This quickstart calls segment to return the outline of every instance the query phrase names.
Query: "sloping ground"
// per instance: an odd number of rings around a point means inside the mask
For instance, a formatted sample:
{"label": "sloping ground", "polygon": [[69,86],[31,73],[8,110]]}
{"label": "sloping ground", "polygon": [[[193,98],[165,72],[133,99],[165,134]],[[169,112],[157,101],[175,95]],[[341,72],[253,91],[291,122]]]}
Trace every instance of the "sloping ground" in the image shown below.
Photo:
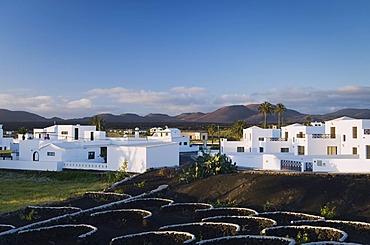
{"label": "sloping ground", "polygon": [[126,183],[120,186],[124,192],[132,195],[137,193],[155,188],[160,184],[168,183],[170,187],[165,197],[180,201],[218,202],[229,203],[233,203],[239,206],[251,207],[259,211],[264,211],[285,210],[306,212],[314,214],[320,214],[320,209],[327,204],[331,208],[335,207],[335,213],[338,217],[353,220],[358,220],[370,222],[370,175],[366,174],[347,175],[343,174],[316,174],[294,173],[270,172],[252,172],[248,171],[232,174],[213,176],[202,180],[198,180],[188,184],[179,182],[179,177],[177,173],[168,169],[170,176],[162,170],[148,172],[133,179],[134,183],[139,183],[145,180],[145,185],[141,187],[134,186],[133,183]]}
{"label": "sloping ground", "polygon": [[[262,227],[249,227],[248,220],[258,220],[250,217],[242,220],[244,216],[234,216],[234,221],[245,224],[240,231],[236,231],[235,224],[226,223],[218,224],[210,222],[200,222],[201,218],[194,209],[214,207],[233,204],[239,207],[254,208],[261,217],[267,217],[265,211],[285,210],[313,214],[320,214],[320,208],[324,205],[335,207],[336,219],[352,220],[370,222],[370,202],[369,198],[370,182],[369,175],[345,175],[257,172],[243,172],[232,174],[215,176],[189,183],[183,183],[179,181],[179,173],[172,168],[165,168],[148,172],[124,182],[114,189],[116,192],[120,190],[132,196],[122,195],[123,200],[110,201],[106,195],[119,195],[106,192],[94,195],[86,195],[61,203],[55,203],[47,206],[64,206],[66,210],[62,212],[59,208],[48,208],[44,211],[32,207],[8,214],[0,215],[0,222],[3,226],[4,231],[0,235],[0,244],[9,244],[13,245],[24,244],[108,244],[113,238],[135,233],[146,232],[151,232],[147,241],[151,242],[156,239],[157,243],[152,244],[169,244],[165,242],[158,242],[163,238],[154,238],[154,232],[168,230],[184,231],[192,233],[198,241],[203,239],[240,234],[254,235],[263,233]],[[332,222],[325,226],[338,226],[349,233],[348,242],[358,242],[362,244],[370,244],[370,227],[369,223],[344,224]],[[276,212],[272,214],[278,225],[290,224],[293,213],[285,212]],[[291,238],[299,238],[290,226],[278,228],[283,239],[292,232]],[[315,227],[315,232],[303,231],[310,236],[310,241],[316,241],[315,235],[319,228]],[[149,192],[164,184],[170,187],[156,192]],[[129,244],[147,244],[144,242],[137,243],[131,236]],[[267,242],[250,244],[273,244]],[[40,210],[33,214],[33,209]],[[65,241],[64,236],[71,239]]]}

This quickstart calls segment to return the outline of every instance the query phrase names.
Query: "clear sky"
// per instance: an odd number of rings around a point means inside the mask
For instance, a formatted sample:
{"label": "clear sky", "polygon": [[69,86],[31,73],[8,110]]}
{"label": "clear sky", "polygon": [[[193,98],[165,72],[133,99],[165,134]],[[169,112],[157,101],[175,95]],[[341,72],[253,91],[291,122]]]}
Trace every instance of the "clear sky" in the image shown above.
{"label": "clear sky", "polygon": [[43,116],[68,118],[93,115],[99,113],[136,113],[140,115],[151,113],[164,113],[175,115],[185,112],[209,112],[226,105],[260,103],[266,100],[274,104],[282,103],[287,107],[305,113],[324,113],[344,108],[370,108],[370,0],[222,0],[109,0],[0,0],[0,108],[33,112]]}

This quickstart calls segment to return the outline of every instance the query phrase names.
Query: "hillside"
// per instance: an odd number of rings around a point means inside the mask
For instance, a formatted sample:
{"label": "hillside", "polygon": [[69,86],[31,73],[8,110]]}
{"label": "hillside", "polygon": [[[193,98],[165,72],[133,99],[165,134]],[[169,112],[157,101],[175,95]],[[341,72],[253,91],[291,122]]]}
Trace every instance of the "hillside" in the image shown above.
{"label": "hillside", "polygon": [[[119,115],[115,115],[107,113],[101,115],[109,127],[145,126],[172,125],[172,126],[190,124],[194,125],[215,123],[218,124],[230,124],[238,120],[242,120],[248,124],[261,124],[263,121],[263,115],[258,112],[259,104],[250,104],[248,105],[234,105],[222,107],[212,112],[207,113],[197,112],[184,113],[174,116],[170,116],[166,114],[152,113],[142,116],[132,113],[126,113]],[[36,114],[23,111],[12,111],[4,109],[0,109],[0,123],[4,124],[4,127],[11,130],[15,130],[21,126],[25,126],[29,128],[36,127],[44,127],[49,126],[54,123],[61,124],[87,124],[91,121],[91,117],[76,118],[70,119],[63,119],[55,117],[49,119]],[[359,109],[353,108],[340,110],[335,112],[319,115],[314,115],[304,114],[289,108],[283,114],[283,123],[306,122],[307,116],[311,117],[312,121],[323,121],[345,116],[364,119],[370,119],[370,109]],[[272,114],[267,116],[268,123],[277,123],[277,115]]]}

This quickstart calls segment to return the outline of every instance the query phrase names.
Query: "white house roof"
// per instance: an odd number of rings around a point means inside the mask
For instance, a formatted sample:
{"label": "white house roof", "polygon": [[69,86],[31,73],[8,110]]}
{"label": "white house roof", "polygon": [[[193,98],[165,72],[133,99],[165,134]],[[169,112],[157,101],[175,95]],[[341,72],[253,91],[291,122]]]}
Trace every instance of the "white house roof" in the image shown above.
{"label": "white house roof", "polygon": [[289,125],[285,126],[285,128],[290,127],[295,127],[302,126],[304,125],[297,123],[296,123]]}
{"label": "white house roof", "polygon": [[336,121],[349,120],[353,120],[355,119],[347,116],[345,116],[331,120],[328,121]]}
{"label": "white house roof", "polygon": [[61,149],[73,149],[84,148],[79,144],[78,144],[71,142],[59,142],[55,143],[49,143],[39,148],[41,149],[48,146],[53,146],[57,147]]}

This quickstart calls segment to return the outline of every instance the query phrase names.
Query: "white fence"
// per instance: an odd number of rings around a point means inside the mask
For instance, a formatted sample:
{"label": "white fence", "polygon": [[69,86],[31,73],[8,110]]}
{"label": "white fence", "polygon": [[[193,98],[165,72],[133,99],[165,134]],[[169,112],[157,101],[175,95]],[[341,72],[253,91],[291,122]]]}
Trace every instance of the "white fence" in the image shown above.
{"label": "white fence", "polygon": [[10,160],[0,160],[0,169],[7,169],[22,170],[26,170],[47,171],[62,171],[63,169],[64,163],[62,162],[56,162],[36,161],[30,161]]}

